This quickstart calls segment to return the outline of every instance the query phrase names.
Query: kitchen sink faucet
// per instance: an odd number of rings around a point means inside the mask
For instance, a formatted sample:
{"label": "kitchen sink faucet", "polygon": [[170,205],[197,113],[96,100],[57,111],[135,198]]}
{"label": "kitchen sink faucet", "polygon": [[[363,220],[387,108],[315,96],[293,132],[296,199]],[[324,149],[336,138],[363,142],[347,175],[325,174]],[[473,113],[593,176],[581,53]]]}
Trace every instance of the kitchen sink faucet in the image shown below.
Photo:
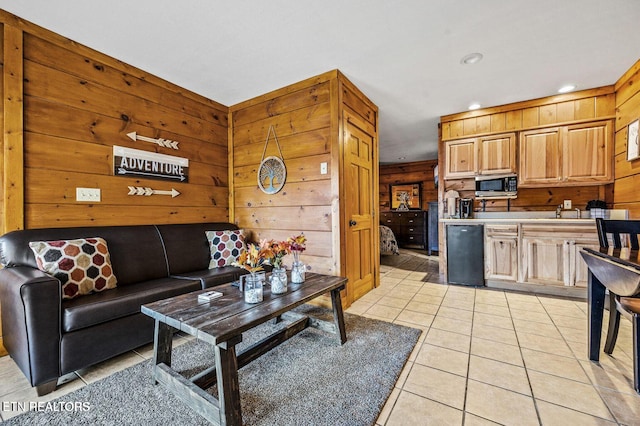
{"label": "kitchen sink faucet", "polygon": [[561,214],[563,206],[564,205],[558,205],[556,209],[555,217],[557,218],[561,218]]}

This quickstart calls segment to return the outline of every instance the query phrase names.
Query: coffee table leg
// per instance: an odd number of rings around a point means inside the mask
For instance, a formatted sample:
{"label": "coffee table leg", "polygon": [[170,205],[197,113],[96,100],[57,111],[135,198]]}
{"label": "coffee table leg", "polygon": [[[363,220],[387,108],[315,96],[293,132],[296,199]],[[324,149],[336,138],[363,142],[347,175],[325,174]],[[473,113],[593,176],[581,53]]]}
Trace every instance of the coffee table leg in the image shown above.
{"label": "coffee table leg", "polygon": [[242,340],[241,336],[234,340],[228,341],[215,346],[215,356],[219,406],[220,410],[220,419],[221,425],[242,425],[242,418],[239,389],[238,372],[238,361],[237,359],[235,345]]}
{"label": "coffee table leg", "polygon": [[[174,328],[158,320],[155,321],[154,338],[154,378],[155,376],[155,366],[162,363],[170,367],[171,365],[171,361],[172,343]],[[159,383],[156,380],[155,384]]]}
{"label": "coffee table leg", "polygon": [[333,310],[334,322],[339,335],[341,345],[345,343],[347,339],[346,334],[344,319],[343,310],[341,300],[341,294],[340,289],[335,289],[331,291],[332,306]]}

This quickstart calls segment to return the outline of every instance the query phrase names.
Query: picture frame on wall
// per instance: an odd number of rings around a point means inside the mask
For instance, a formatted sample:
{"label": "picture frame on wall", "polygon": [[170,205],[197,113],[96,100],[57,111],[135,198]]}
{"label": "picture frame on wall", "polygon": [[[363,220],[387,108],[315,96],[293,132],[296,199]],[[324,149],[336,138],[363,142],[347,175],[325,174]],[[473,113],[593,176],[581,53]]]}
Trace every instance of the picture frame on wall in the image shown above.
{"label": "picture frame on wall", "polygon": [[406,210],[421,209],[422,196],[421,195],[421,183],[408,183],[404,184],[390,185],[391,205],[391,210]]}
{"label": "picture frame on wall", "polygon": [[637,119],[628,125],[627,134],[627,160],[630,161],[634,160],[640,157],[639,141],[638,137],[639,135],[639,130],[640,120]]}

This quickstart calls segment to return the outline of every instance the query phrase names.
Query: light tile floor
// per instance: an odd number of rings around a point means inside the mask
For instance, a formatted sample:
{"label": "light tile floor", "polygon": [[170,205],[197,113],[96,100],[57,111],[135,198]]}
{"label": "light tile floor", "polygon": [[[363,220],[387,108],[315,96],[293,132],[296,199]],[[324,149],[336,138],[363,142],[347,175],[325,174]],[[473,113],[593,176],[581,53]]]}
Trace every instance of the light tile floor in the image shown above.
{"label": "light tile floor", "polygon": [[381,285],[354,303],[347,312],[423,329],[423,333],[377,421],[377,425],[536,425],[640,425],[640,396],[634,392],[632,384],[631,323],[622,319],[617,346],[612,357],[602,353],[599,365],[587,360],[587,302],[497,290],[442,284],[437,269],[437,260],[403,250],[403,256],[383,257],[381,271]]}
{"label": "light tile floor", "polygon": [[[436,260],[403,249],[403,256],[382,258],[381,285],[353,304],[347,312],[423,329],[423,333],[377,421],[377,425],[532,425],[640,425],[640,397],[632,389],[631,324],[623,319],[614,356],[602,354],[599,365],[586,359],[586,302],[487,289],[441,284]],[[48,401],[151,357],[152,347],[148,345],[101,364],[66,376],[61,386],[52,394],[39,398],[10,358],[0,358],[0,417],[7,419],[21,412],[4,405],[8,402]],[[190,339],[177,335],[174,345],[179,345]]]}

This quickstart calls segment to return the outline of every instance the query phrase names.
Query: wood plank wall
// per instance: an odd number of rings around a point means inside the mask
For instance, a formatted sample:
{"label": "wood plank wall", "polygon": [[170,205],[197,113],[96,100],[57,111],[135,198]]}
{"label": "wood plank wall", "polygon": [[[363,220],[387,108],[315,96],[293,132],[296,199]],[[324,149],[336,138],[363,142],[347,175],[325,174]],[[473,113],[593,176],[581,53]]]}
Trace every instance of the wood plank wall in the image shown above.
{"label": "wood plank wall", "polygon": [[627,161],[627,128],[630,123],[640,118],[640,64],[639,60],[621,77],[615,85],[616,91],[615,151],[614,208],[628,209],[630,219],[640,219],[640,196],[638,192],[640,185],[640,159]]}
{"label": "wood plank wall", "polygon": [[[228,220],[228,107],[188,91],[107,56],[2,12],[0,16],[6,27],[22,31],[23,41],[19,54],[23,61],[24,119],[24,186],[24,228],[95,225],[114,225],[160,223],[181,223]],[[113,171],[113,145],[181,157],[189,159],[189,183],[184,183],[128,177],[115,177]],[[182,194],[178,197],[162,196],[128,196],[128,186],[141,186],[164,190],[174,188]],[[179,151],[147,142],[132,141],[127,135],[130,131],[145,136],[179,141]],[[76,187],[101,188],[101,203],[76,202]],[[13,122],[13,117],[5,116],[5,123]],[[12,65],[5,60],[5,68]]]}
{"label": "wood plank wall", "polygon": [[422,203],[421,208],[428,211],[428,202],[433,201],[437,201],[437,190],[434,180],[434,168],[438,163],[437,159],[424,161],[380,165],[379,191],[380,203],[380,211],[387,211],[391,209],[390,185],[421,182],[422,186]]}
{"label": "wood plank wall", "polygon": [[[332,176],[336,170],[333,147],[337,136],[332,128],[332,81],[336,73],[327,73],[231,107],[231,123],[233,136],[232,183],[234,200],[233,211],[234,221],[244,229],[251,230],[253,240],[270,239],[282,240],[304,232],[308,240],[307,248],[301,259],[314,267],[314,271],[331,274],[337,273],[339,269],[333,250],[334,202],[338,195],[332,184]],[[275,194],[264,194],[257,185],[257,171],[263,156],[280,156],[275,139],[270,137],[265,153],[265,144],[270,125],[274,128],[287,171],[286,183],[283,189]],[[328,166],[328,174],[320,174],[320,165],[324,161]]]}
{"label": "wood plank wall", "polygon": [[[441,117],[441,140],[439,152],[441,157],[443,152],[442,145],[443,141],[469,137],[542,128],[552,126],[574,124],[605,119],[613,119],[615,115],[615,95],[613,86],[598,88],[489,108],[449,115]],[[596,199],[606,200],[610,207],[613,203],[613,184],[605,185],[537,188],[518,188],[518,198],[510,202],[511,211],[528,211],[553,210],[566,199],[571,199],[573,206],[584,210],[588,201]],[[475,198],[475,179],[458,179],[454,180],[441,181],[442,194],[448,190],[457,190],[462,197]],[[486,201],[486,211],[507,211],[507,200]],[[481,209],[480,203],[476,203],[475,210]]]}
{"label": "wood plank wall", "polygon": [[[2,142],[1,180],[0,233],[23,228],[63,227],[67,226],[184,223],[207,221],[229,221],[228,157],[228,107],[194,93],[0,10],[0,52],[3,81],[0,92]],[[112,145],[189,158],[189,183],[118,177],[113,176]],[[129,185],[166,189],[174,188],[182,194],[174,199],[169,196],[127,196]],[[149,143],[134,142],[125,135],[134,131],[142,136],[179,140],[179,151]],[[75,202],[76,187],[101,188],[101,203]],[[0,356],[4,353],[0,335]]]}

